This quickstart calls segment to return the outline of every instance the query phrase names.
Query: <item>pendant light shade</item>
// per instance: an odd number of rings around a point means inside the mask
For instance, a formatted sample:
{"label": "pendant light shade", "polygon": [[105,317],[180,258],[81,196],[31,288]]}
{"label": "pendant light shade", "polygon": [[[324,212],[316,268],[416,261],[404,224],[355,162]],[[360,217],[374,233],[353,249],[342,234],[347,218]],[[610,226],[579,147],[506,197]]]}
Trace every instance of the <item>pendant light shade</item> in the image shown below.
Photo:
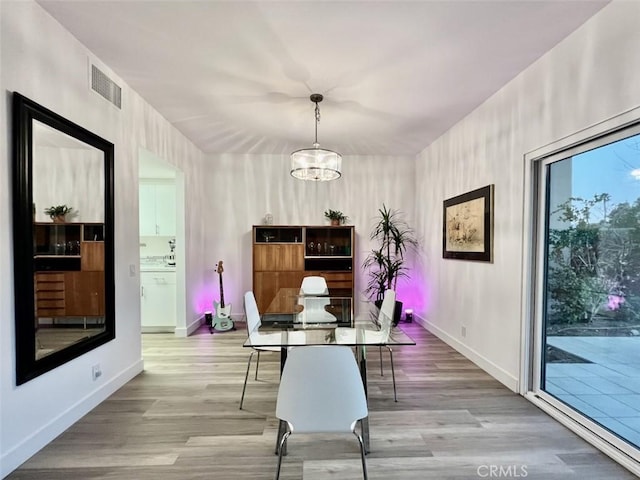
{"label": "pendant light shade", "polygon": [[309,99],[315,103],[315,141],[312,148],[303,149],[295,151],[291,154],[291,169],[290,174],[295,178],[303,180],[318,181],[328,181],[338,179],[341,175],[341,170],[342,156],[338,153],[333,151],[320,148],[317,138],[317,128],[320,118],[320,114],[318,103],[323,100],[323,96],[319,94],[312,94]]}

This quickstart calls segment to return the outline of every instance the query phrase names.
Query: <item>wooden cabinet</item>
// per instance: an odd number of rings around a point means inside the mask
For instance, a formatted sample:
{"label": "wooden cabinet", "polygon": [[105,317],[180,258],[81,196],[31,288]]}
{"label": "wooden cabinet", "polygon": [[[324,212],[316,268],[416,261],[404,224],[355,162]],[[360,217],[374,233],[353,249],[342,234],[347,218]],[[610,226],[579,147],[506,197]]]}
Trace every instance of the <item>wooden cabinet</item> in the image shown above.
{"label": "wooden cabinet", "polygon": [[35,295],[36,317],[52,317],[63,316],[65,313],[65,282],[64,273],[55,272],[51,273],[36,273],[34,277],[35,285]]}
{"label": "wooden cabinet", "polygon": [[105,312],[104,285],[104,276],[103,272],[97,271],[74,271],[74,272],[64,272],[65,294],[65,316],[103,316]]}
{"label": "wooden cabinet", "polygon": [[340,294],[353,296],[354,287],[353,274],[354,228],[349,226],[253,226],[253,289],[260,313],[266,311],[280,288],[298,288],[305,276],[318,275],[327,279],[329,289]]}
{"label": "wooden cabinet", "polygon": [[35,267],[34,282],[36,317],[60,318],[65,317],[101,317],[105,315],[105,283],[104,268],[105,264],[104,241],[104,225],[100,223],[66,223],[62,224],[44,223],[35,223],[34,228],[34,240],[35,248],[34,263]]}
{"label": "wooden cabinet", "polygon": [[91,242],[83,241],[80,248],[81,254],[81,271],[104,271],[105,258],[104,257],[104,242],[97,242],[93,241]]}
{"label": "wooden cabinet", "polygon": [[303,244],[299,244],[256,244],[254,247],[254,271],[299,271],[304,270]]}

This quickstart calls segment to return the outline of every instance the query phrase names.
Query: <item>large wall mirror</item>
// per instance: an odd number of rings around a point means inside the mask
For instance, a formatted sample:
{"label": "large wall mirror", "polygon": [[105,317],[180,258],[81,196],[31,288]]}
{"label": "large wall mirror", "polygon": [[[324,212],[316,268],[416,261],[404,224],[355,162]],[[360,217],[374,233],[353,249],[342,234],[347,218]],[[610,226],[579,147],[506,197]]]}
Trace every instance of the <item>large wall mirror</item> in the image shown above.
{"label": "large wall mirror", "polygon": [[115,338],[115,315],[113,209],[114,148],[113,144],[21,95],[13,93],[13,142],[14,154],[13,177],[13,201],[16,358],[16,383],[20,385]]}

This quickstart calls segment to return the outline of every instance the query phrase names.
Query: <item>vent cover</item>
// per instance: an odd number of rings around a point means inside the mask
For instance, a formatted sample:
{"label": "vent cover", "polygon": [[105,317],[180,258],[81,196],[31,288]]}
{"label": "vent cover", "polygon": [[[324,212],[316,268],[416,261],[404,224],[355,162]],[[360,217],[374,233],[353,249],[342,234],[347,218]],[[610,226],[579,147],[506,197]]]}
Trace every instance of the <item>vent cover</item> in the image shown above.
{"label": "vent cover", "polygon": [[120,109],[121,109],[121,87],[114,82],[104,73],[92,64],[91,67],[91,88],[96,92]]}

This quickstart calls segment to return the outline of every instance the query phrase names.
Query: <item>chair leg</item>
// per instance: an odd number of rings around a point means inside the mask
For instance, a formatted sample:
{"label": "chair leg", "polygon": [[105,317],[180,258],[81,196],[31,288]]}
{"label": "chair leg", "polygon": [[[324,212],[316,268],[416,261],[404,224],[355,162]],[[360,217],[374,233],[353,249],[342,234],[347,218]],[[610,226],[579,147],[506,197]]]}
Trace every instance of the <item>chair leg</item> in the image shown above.
{"label": "chair leg", "polygon": [[364,480],[368,480],[367,467],[366,468],[365,450],[363,440],[361,436],[362,435],[360,435],[354,431],[354,434],[358,440],[360,447],[362,466],[363,470],[363,474]]}
{"label": "chair leg", "polygon": [[381,376],[383,376],[383,368],[382,351],[382,346],[379,347],[380,361],[380,368]]}
{"label": "chair leg", "polygon": [[395,377],[394,367],[392,349],[388,346],[385,347],[389,350],[391,364],[392,372],[393,383],[394,395],[394,401],[397,402],[396,384]]}
{"label": "chair leg", "polygon": [[260,351],[257,351],[257,359],[255,375],[255,379],[257,382],[258,378],[259,361],[260,359]]}
{"label": "chair leg", "polygon": [[291,433],[292,432],[289,431],[285,432],[280,442],[278,450],[279,454],[278,458],[276,475],[275,480],[279,480],[282,460],[283,451],[284,451],[286,444],[286,442]]}
{"label": "chair leg", "polygon": [[245,394],[247,383],[248,376],[250,368],[251,360],[255,352],[256,351],[252,351],[249,357],[247,367],[242,393],[241,400],[239,408],[241,410],[243,406],[243,402]]}

